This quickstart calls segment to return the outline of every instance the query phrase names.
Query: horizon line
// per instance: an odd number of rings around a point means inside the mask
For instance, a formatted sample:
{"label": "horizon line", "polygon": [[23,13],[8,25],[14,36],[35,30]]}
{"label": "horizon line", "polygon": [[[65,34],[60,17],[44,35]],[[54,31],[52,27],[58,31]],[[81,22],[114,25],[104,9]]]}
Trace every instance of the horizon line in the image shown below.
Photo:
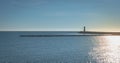
{"label": "horizon line", "polygon": [[[79,30],[0,30],[0,32],[85,32],[82,30],[83,31]],[[93,31],[89,30],[91,31],[84,31],[87,32],[120,32],[120,31],[95,31],[91,30]]]}

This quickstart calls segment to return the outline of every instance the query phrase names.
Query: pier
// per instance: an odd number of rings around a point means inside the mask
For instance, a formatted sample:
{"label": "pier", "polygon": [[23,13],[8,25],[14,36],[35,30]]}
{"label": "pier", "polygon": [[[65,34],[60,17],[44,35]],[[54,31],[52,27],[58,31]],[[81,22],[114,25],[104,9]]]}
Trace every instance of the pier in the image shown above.
{"label": "pier", "polygon": [[[86,31],[86,27],[85,26],[83,27],[83,31],[78,32],[78,31],[72,32],[71,31],[66,31],[66,32],[65,31],[63,32],[61,31],[61,33],[65,33],[65,34],[50,34],[50,35],[47,35],[47,34],[44,35],[44,34],[41,35],[41,34],[40,35],[38,34],[38,35],[33,35],[32,33],[31,35],[20,35],[20,37],[70,37],[70,36],[76,37],[76,36],[117,36],[117,35],[120,35],[120,32],[97,32],[97,31]],[[67,33],[70,33],[70,32],[74,34],[67,34]],[[48,33],[51,33],[51,32],[48,32]],[[76,34],[77,32],[78,34]],[[54,32],[55,32],[55,31]],[[57,32],[57,31],[56,31]],[[75,33],[75,34],[74,33]]]}

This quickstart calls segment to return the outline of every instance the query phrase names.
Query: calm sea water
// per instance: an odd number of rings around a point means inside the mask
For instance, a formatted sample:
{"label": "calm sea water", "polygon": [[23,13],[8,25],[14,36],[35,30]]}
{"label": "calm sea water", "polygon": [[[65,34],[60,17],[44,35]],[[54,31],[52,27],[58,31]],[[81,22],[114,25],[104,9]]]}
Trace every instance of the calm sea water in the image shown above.
{"label": "calm sea water", "polygon": [[53,35],[57,34],[72,35],[79,35],[79,33],[73,32],[0,32],[0,63],[120,63],[120,36],[79,36],[55,37],[20,37],[20,35],[32,34],[33,35]]}

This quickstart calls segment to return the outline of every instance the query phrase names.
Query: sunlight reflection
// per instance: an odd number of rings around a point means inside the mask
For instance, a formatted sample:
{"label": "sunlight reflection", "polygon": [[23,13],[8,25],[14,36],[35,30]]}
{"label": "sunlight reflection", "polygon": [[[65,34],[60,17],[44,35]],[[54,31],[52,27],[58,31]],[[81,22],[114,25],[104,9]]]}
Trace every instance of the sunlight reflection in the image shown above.
{"label": "sunlight reflection", "polygon": [[102,37],[98,37],[97,40],[99,40],[98,43],[98,45],[92,49],[92,50],[89,54],[91,55],[93,60],[97,63],[120,63],[120,36],[104,36]]}
{"label": "sunlight reflection", "polygon": [[120,44],[120,36],[107,36],[106,39],[107,40],[109,45],[114,46],[119,46]]}

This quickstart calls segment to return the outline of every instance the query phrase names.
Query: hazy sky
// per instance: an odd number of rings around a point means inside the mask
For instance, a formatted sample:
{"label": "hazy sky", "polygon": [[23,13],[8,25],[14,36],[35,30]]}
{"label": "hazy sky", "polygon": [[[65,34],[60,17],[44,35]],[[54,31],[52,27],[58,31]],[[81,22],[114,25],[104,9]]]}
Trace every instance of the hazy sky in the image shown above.
{"label": "hazy sky", "polygon": [[25,30],[29,30],[33,31],[37,30],[82,30],[82,27],[85,26],[89,29],[87,30],[104,31],[120,31],[120,0],[0,0],[0,31],[12,31],[12,30],[16,31],[21,30],[21,31]]}

